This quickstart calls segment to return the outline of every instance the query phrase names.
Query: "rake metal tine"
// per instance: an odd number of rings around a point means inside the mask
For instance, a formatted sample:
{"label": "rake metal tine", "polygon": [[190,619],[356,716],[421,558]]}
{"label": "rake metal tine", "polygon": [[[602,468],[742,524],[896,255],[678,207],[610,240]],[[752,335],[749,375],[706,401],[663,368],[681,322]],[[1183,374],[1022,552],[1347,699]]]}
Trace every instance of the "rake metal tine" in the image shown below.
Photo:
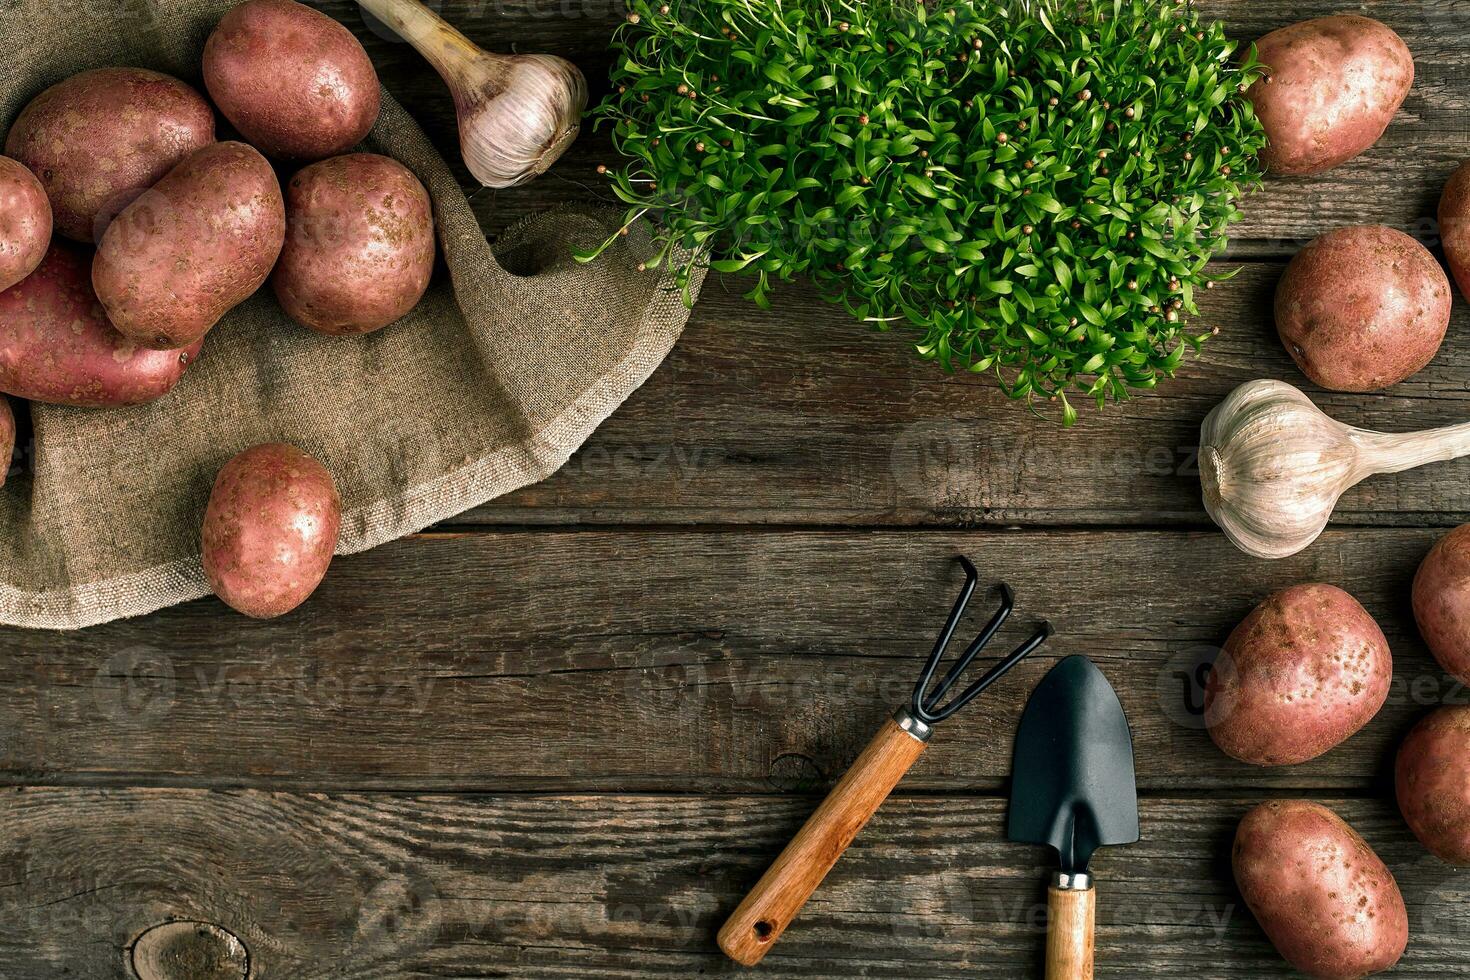
{"label": "rake metal tine", "polygon": [[912,702],[913,711],[916,717],[923,717],[923,692],[930,682],[943,654],[972,595],[978,581],[978,571],[969,559],[962,555],[957,558],[964,568],[966,580],[930,655],[927,660],[914,691]]}
{"label": "rake metal tine", "polygon": [[996,664],[948,705],[937,711],[925,712],[929,716],[926,720],[935,723],[945,720],[967,704],[1022,660],[1045,642],[1054,632],[1049,622],[1043,622],[1037,631],[1004,659]]}
{"label": "rake metal tine", "polygon": [[1001,605],[982,631],[955,662],[940,682],[935,691],[924,698],[924,708],[930,712],[948,692],[959,677],[994,636],[1013,610],[1014,604],[1014,594],[1008,585],[1002,582],[999,587],[1001,591]]}

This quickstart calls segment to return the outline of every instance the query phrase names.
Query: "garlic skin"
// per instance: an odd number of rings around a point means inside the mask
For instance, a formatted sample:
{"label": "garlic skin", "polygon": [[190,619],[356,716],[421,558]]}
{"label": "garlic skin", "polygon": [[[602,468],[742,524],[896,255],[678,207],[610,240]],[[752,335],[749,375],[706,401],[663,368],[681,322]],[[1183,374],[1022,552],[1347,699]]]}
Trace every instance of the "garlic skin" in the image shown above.
{"label": "garlic skin", "polygon": [[1262,380],[1240,386],[1207,416],[1201,428],[1200,469],[1206,511],[1239,549],[1260,558],[1281,558],[1305,548],[1322,532],[1341,493],[1367,475],[1357,472],[1355,451],[1342,426],[1319,411],[1301,391],[1280,381]]}
{"label": "garlic skin", "polygon": [[436,69],[451,91],[457,110],[462,154],[470,172],[483,186],[500,189],[524,183],[546,171],[576,139],[588,99],[588,86],[582,72],[569,61],[552,55],[501,55],[484,51],[417,0],[358,0],[361,6],[414,46]]}
{"label": "garlic skin", "polygon": [[1327,416],[1301,391],[1281,381],[1259,380],[1239,386],[1207,416],[1201,428],[1200,465],[1204,504],[1211,518],[1243,552],[1265,559],[1283,558],[1303,550],[1322,533],[1341,494],[1370,475],[1403,471],[1426,463],[1470,455],[1470,424],[1407,434],[1385,434],[1348,426]]}
{"label": "garlic skin", "polygon": [[577,137],[588,98],[587,82],[579,69],[565,59],[548,55],[530,55],[480,61],[469,74],[470,84],[453,89],[460,122],[461,150],[468,169],[483,186],[505,189],[527,181],[546,171]]}

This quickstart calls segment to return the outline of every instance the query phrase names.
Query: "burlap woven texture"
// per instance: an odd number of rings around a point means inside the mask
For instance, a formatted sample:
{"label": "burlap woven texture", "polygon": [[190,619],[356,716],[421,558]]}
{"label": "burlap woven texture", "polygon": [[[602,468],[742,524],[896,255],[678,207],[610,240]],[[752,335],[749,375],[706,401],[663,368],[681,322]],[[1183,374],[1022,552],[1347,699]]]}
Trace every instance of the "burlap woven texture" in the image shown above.
{"label": "burlap woven texture", "polygon": [[[366,338],[322,338],[294,324],[281,311],[268,287],[226,317],[208,336],[202,357],[170,396],[150,406],[109,412],[32,405],[35,437],[34,477],[13,476],[0,493],[0,622],[32,628],[73,629],[152,611],[208,594],[199,559],[199,526],[215,473],[233,454],[262,441],[289,441],[321,459],[333,472],[345,503],[339,555],[359,552],[424,528],[552,473],[664,358],[681,332],[688,313],[665,277],[637,271],[638,235],[585,266],[574,261],[571,250],[603,241],[616,227],[616,216],[562,211],[535,218],[500,237],[493,253],[449,167],[406,112],[385,94],[382,116],[364,148],[396,158],[420,176],[434,200],[442,263],[427,297],[410,317]],[[173,74],[198,87],[202,43],[232,0],[0,0],[0,127],[8,127],[23,106],[44,88],[78,71],[110,65],[145,67]]]}

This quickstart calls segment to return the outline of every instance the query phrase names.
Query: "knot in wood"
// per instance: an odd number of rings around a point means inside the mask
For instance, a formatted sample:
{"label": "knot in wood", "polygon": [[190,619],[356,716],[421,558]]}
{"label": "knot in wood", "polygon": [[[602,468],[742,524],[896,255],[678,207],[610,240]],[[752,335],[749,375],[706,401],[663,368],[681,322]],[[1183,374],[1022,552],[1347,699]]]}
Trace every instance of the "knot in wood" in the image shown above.
{"label": "knot in wood", "polygon": [[247,980],[249,973],[249,952],[237,936],[217,925],[198,921],[176,921],[153,926],[137,937],[130,950],[129,962],[136,980]]}

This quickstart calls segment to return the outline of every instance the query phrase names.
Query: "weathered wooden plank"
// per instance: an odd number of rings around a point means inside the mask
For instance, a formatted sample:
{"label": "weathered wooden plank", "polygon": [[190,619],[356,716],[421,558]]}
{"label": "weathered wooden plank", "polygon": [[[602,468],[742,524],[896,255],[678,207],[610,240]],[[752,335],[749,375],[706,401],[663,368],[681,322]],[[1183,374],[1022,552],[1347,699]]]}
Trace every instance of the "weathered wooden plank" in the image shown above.
{"label": "weathered wooden plank", "polygon": [[[1199,360],[1191,359],[1160,390],[1099,412],[1089,404],[1078,427],[1065,431],[1007,400],[988,377],[946,374],[914,356],[902,334],[874,334],[801,287],[780,290],[774,311],[760,311],[742,299],[734,277],[712,280],[670,359],[553,478],[464,515],[466,523],[657,523],[1067,524],[1205,524],[1195,456],[1201,419],[1236,385],[1263,376],[1287,379],[1310,390],[1328,412],[1348,423],[1393,431],[1447,424],[1470,418],[1470,306],[1458,305],[1445,347],[1426,370],[1383,396],[1320,393],[1298,372],[1275,335],[1270,304],[1281,265],[1249,262],[1237,278],[1206,294],[1201,323],[1222,328]],[[1458,524],[1470,519],[1470,470],[1456,462],[1373,479],[1345,495],[1334,518],[1342,524]]]}
{"label": "weathered wooden plank", "polygon": [[[1252,262],[1234,279],[1206,295],[1202,324],[1222,327],[1201,358],[1186,360],[1178,378],[1121,406],[1085,407],[1079,426],[1065,431],[1007,400],[988,377],[946,374],[913,355],[903,334],[875,334],[801,287],[783,288],[774,311],[761,311],[744,300],[734,277],[713,278],[676,349],[650,379],[554,477],[461,515],[452,524],[689,524],[1036,525],[1206,525],[1195,458],[1200,420],[1235,385],[1262,376],[1287,379],[1309,391],[1329,413],[1346,422],[1390,431],[1432,427],[1470,419],[1470,305],[1457,305],[1447,342],[1431,366],[1385,395],[1331,394],[1313,388],[1290,361],[1275,335],[1269,308],[1281,265]],[[1460,461],[1372,479],[1345,494],[1333,518],[1339,525],[1454,525],[1470,520],[1470,464]]]}
{"label": "weathered wooden plank", "polygon": [[[0,795],[0,833],[7,886],[0,890],[0,961],[7,977],[123,977],[124,947],[143,931],[171,918],[216,924],[239,938],[249,952],[251,980],[325,978],[734,976],[712,942],[719,924],[816,802],[770,798],[337,796],[154,790],[31,789]],[[1004,801],[951,797],[895,797],[881,810],[760,968],[767,977],[1035,977],[1044,938],[1046,856],[1041,849],[1004,842]],[[1256,798],[1144,800],[1140,844],[1099,854],[1099,977],[1257,978],[1292,975],[1267,942],[1231,884],[1228,847],[1235,823]],[[1386,801],[1327,799],[1376,848],[1397,876],[1409,907],[1412,939],[1396,978],[1455,976],[1470,949],[1470,872],[1448,868],[1423,852]]]}
{"label": "weathered wooden plank", "polygon": [[[1304,240],[1342,223],[1382,222],[1436,238],[1432,221],[1443,181],[1470,152],[1469,91],[1462,83],[1468,62],[1462,39],[1470,32],[1470,7],[1461,0],[1380,0],[1350,10],[1380,19],[1400,33],[1415,56],[1417,80],[1399,115],[1379,143],[1360,158],[1318,177],[1274,179],[1248,201],[1235,234],[1240,254],[1281,255],[1292,252]],[[587,73],[596,101],[607,89],[608,39],[625,8],[609,0],[445,0],[442,11],[479,43],[496,50],[549,51],[573,58]],[[319,5],[358,32],[368,46],[387,86],[410,108],[451,159],[455,154],[453,109],[438,78],[401,42],[391,42],[367,28],[354,2],[331,0]],[[495,232],[517,219],[566,200],[613,200],[603,189],[594,166],[614,159],[606,133],[585,135],[548,177],[509,192],[483,192],[475,199],[488,229]],[[1231,34],[1246,44],[1268,31],[1307,17],[1345,12],[1334,0],[1313,0],[1284,7],[1243,0],[1209,0],[1198,5],[1206,15],[1224,20]]]}
{"label": "weathered wooden plank", "polygon": [[[829,782],[851,762],[890,711],[903,704],[961,580],[953,554],[972,555],[989,581],[1005,576],[1018,594],[1019,607],[996,649],[1016,644],[1044,616],[1059,630],[1049,646],[945,726],[904,785],[911,789],[997,788],[1009,774],[1012,735],[1026,695],[1056,656],[1088,653],[1115,682],[1135,728],[1140,781],[1147,787],[1383,787],[1396,740],[1431,705],[1468,696],[1439,672],[1420,643],[1408,607],[1408,583],[1435,534],[1423,529],[1334,531],[1302,555],[1269,564],[1244,557],[1216,532],[528,532],[421,536],[338,562],[313,600],[284,619],[262,623],[237,620],[212,599],[77,634],[0,633],[9,673],[0,690],[0,773],[7,782],[177,782],[189,785],[642,791],[784,790]],[[1396,686],[1380,717],[1348,744],[1302,766],[1259,771],[1224,758],[1199,727],[1197,665],[1267,591],[1310,579],[1335,583],[1356,595],[1380,621],[1396,655]],[[977,598],[966,631],[978,629],[992,600]]]}

